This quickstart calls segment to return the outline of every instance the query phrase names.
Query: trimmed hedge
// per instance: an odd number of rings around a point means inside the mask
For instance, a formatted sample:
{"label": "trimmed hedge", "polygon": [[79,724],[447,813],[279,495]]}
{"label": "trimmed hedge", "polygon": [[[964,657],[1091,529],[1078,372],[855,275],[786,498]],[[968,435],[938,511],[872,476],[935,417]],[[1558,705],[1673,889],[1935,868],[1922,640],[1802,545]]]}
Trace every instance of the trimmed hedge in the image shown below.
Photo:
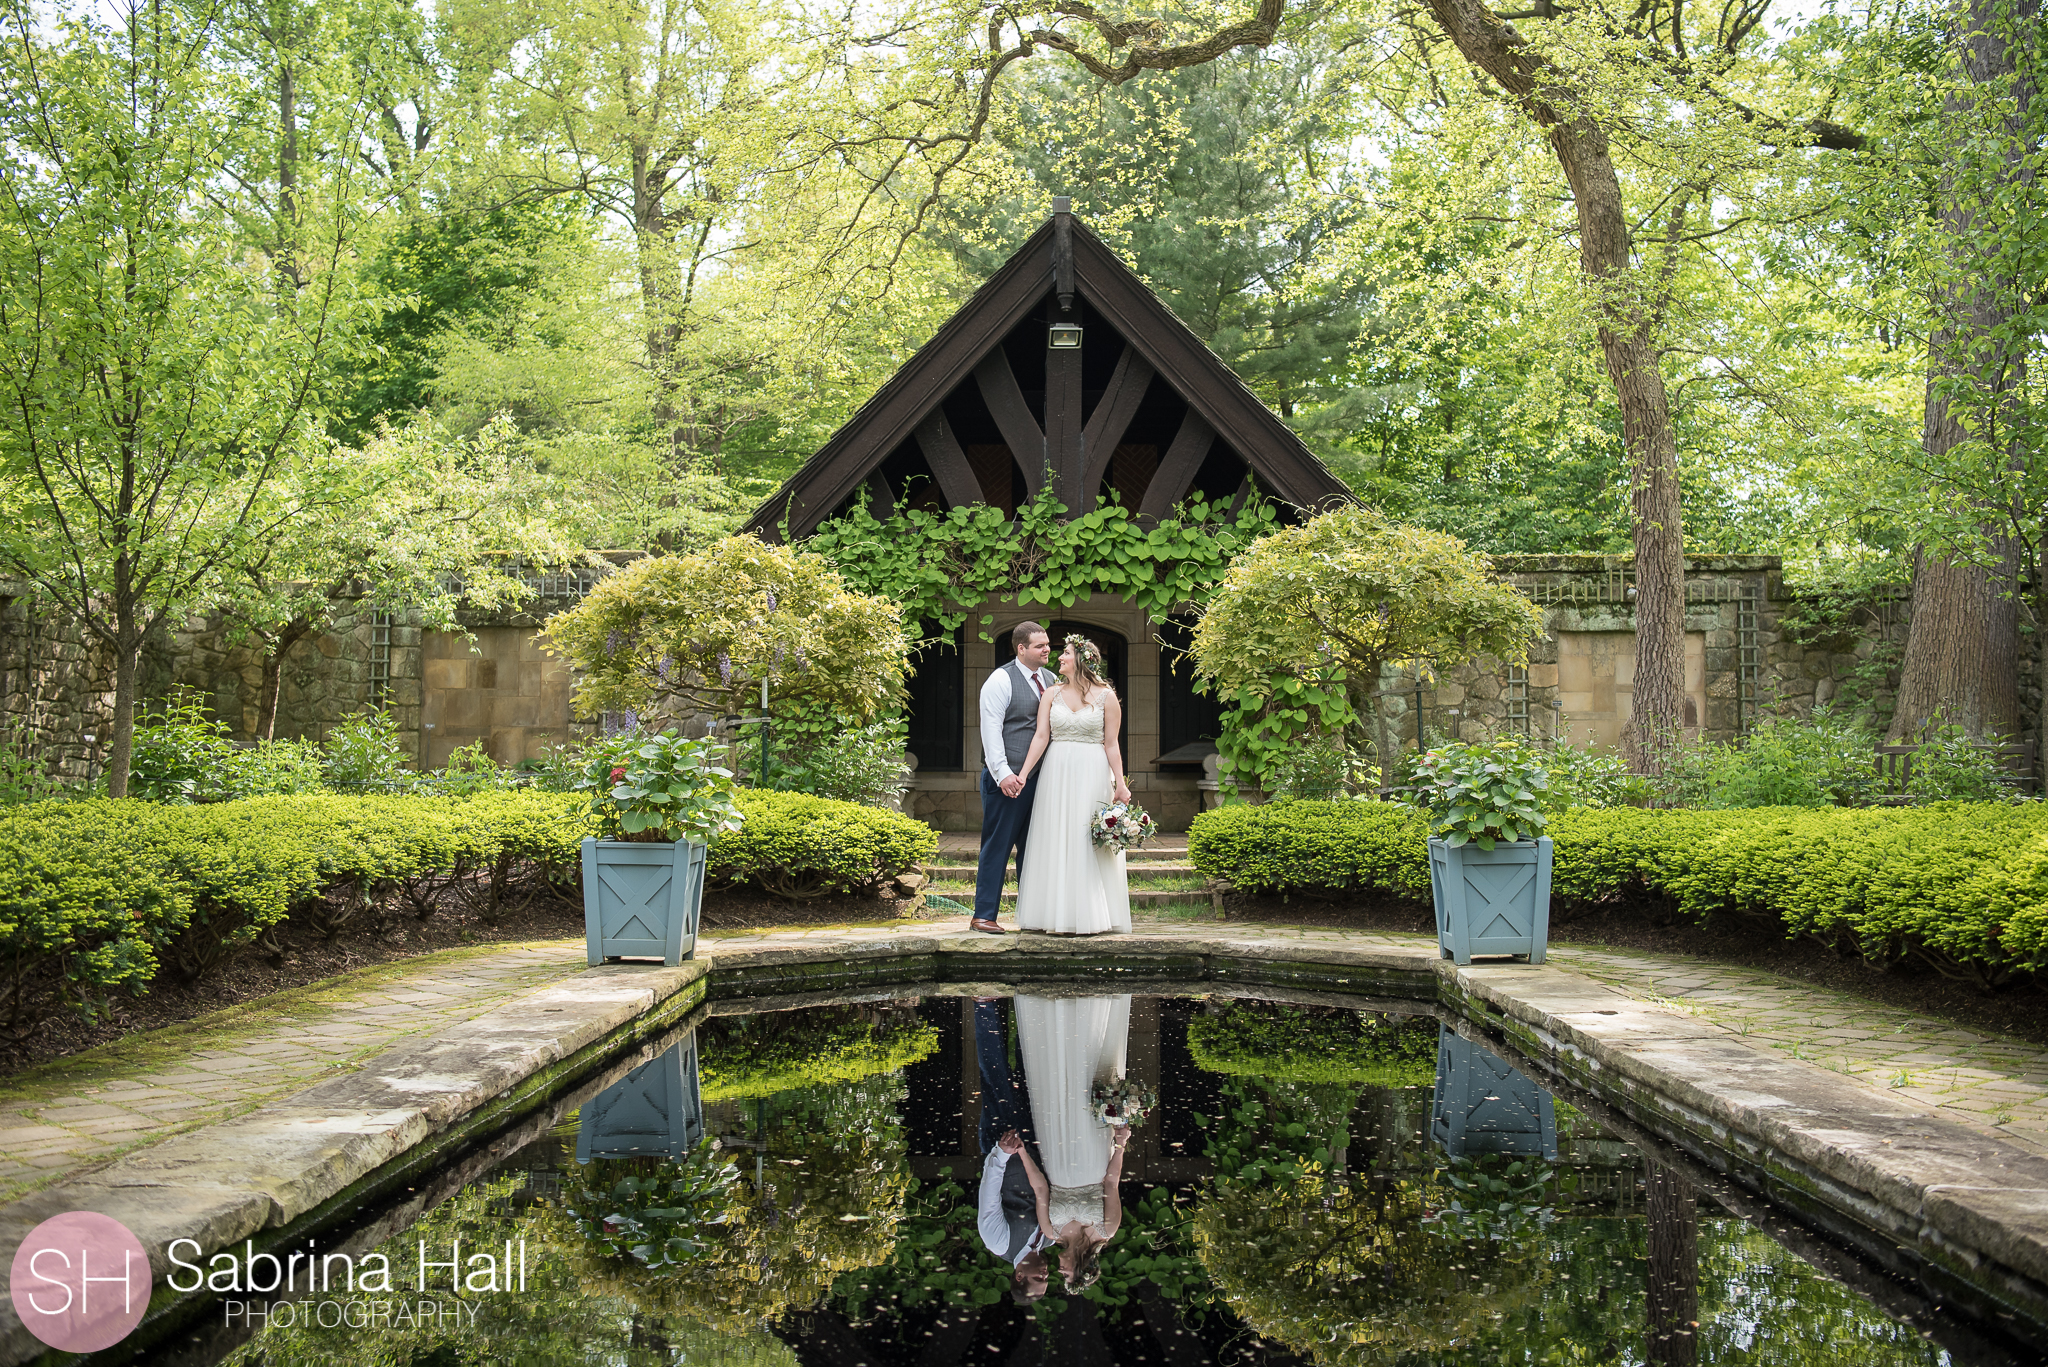
{"label": "trimmed hedge", "polygon": [[[591,829],[585,796],[516,788],[467,796],[276,796],[193,806],[102,799],[0,807],[0,1033],[18,1032],[54,1002],[93,1010],[112,991],[144,992],[165,963],[190,976],[205,972],[227,951],[265,936],[289,918],[328,937],[404,910],[424,919],[451,897],[463,899],[487,921],[551,883],[573,897],[580,877],[579,843]],[[785,896],[872,889],[934,852],[936,833],[901,814],[800,794],[743,791],[739,800],[748,825],[713,844],[711,874],[721,884],[749,882]]]}
{"label": "trimmed hedge", "polygon": [[805,898],[835,893],[874,892],[890,879],[935,854],[938,834],[924,823],[895,812],[851,802],[791,792],[742,789],[737,803],[746,820],[739,830],[725,834],[713,844],[707,862],[708,879],[719,887],[747,881],[781,897]]}
{"label": "trimmed hedge", "polygon": [[[2048,968],[2048,808],[2041,804],[1941,803],[1917,808],[1700,810],[1576,809],[1554,817],[1548,831],[1554,842],[1553,895],[1563,907],[1647,895],[1667,897],[1685,914],[1703,922],[1720,915],[1764,916],[1782,923],[1789,937],[1808,936],[1882,964],[1914,957],[1949,975],[1996,987],[2016,972]],[[1423,824],[1415,812],[1394,803],[1285,801],[1259,807],[1232,806],[1199,815],[1190,829],[1190,857],[1202,872],[1250,892],[1379,891],[1422,900],[1430,895]]]}
{"label": "trimmed hedge", "polygon": [[783,1023],[776,1017],[720,1019],[701,1030],[699,1060],[702,1097],[706,1102],[764,1097],[804,1087],[845,1085],[876,1074],[905,1068],[929,1056],[938,1046],[938,1029],[918,1019],[873,1022],[848,1014],[818,1018],[807,1016],[790,1028],[774,1029]]}
{"label": "trimmed hedge", "polygon": [[1396,1087],[1431,1084],[1435,1077],[1439,1032],[1433,1018],[1379,1019],[1346,1009],[1301,1007],[1275,1003],[1235,1001],[1218,1013],[1198,1015],[1189,1024],[1187,1042],[1195,1065],[1205,1071],[1308,1084]]}

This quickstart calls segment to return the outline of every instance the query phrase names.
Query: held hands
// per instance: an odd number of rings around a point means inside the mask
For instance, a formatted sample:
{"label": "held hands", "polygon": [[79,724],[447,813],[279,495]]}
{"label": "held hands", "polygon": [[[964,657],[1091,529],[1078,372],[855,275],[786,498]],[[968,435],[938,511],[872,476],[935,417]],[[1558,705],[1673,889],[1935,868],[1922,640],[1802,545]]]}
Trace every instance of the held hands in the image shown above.
{"label": "held hands", "polygon": [[1016,1154],[1021,1152],[1023,1146],[1019,1132],[1013,1129],[1004,1133],[998,1140],[998,1148],[1009,1154]]}
{"label": "held hands", "polygon": [[1019,796],[1024,789],[1025,781],[1023,777],[1013,774],[999,783],[999,789],[1005,796],[1013,799]]}

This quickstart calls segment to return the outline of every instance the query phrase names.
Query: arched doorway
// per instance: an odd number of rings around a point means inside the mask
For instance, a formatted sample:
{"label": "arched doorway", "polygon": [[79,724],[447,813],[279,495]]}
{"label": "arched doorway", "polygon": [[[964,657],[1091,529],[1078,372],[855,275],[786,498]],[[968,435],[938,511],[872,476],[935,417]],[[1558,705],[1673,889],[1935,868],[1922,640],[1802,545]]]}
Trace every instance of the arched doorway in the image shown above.
{"label": "arched doorway", "polygon": [[[1132,771],[1129,744],[1130,699],[1128,666],[1129,652],[1127,637],[1112,629],[1098,624],[1057,618],[1045,624],[1054,648],[1049,665],[1057,673],[1057,662],[1065,637],[1070,634],[1085,635],[1101,649],[1111,683],[1124,707],[1118,740],[1124,759],[1126,775]],[[1007,631],[997,637],[994,647],[994,667],[1000,667],[1014,659],[1015,651]]]}

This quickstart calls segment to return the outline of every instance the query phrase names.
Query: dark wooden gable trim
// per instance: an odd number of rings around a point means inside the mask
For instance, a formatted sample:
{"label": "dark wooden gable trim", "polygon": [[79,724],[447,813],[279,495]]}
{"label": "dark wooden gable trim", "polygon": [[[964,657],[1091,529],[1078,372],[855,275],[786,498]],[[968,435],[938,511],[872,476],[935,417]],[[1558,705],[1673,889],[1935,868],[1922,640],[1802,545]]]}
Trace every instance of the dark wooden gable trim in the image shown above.
{"label": "dark wooden gable trim", "polygon": [[1216,436],[1246,460],[1266,494],[1303,507],[1318,507],[1332,500],[1351,501],[1350,491],[1263,402],[1094,234],[1077,224],[1073,240],[1079,290],[1099,317],[1111,324],[1209,425]]}
{"label": "dark wooden gable trim", "polygon": [[[948,395],[967,378],[976,380],[1035,494],[1042,480],[1045,436],[1017,390],[1001,342],[1054,289],[1053,223],[1047,222],[750,519],[745,529],[778,540],[785,515],[795,536],[805,536],[848,499],[884,459],[907,439],[920,438],[949,500],[957,504],[964,489],[949,432],[929,425]],[[1126,340],[1113,395],[1105,395],[1086,431],[1083,469],[1063,473],[1062,500],[1078,510],[1090,502],[1116,443],[1107,428],[1127,424],[1145,388],[1144,368],[1157,372],[1190,407],[1190,416],[1156,478],[1178,480],[1171,500],[1183,494],[1213,439],[1220,441],[1244,458],[1266,492],[1288,503],[1309,507],[1351,498],[1348,491],[1283,422],[1094,235],[1076,222],[1072,235],[1074,286],[1098,317]],[[1156,481],[1143,510],[1158,516],[1169,493]]]}

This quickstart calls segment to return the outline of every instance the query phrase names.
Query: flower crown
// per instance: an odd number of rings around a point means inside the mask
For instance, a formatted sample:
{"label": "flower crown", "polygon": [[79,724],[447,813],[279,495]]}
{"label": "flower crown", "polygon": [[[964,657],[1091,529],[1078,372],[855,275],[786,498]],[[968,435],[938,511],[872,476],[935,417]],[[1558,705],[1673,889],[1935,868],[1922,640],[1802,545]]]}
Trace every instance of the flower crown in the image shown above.
{"label": "flower crown", "polygon": [[1103,657],[1098,647],[1086,637],[1076,634],[1066,636],[1064,645],[1073,651],[1077,664],[1098,679],[1107,679],[1107,672]]}

